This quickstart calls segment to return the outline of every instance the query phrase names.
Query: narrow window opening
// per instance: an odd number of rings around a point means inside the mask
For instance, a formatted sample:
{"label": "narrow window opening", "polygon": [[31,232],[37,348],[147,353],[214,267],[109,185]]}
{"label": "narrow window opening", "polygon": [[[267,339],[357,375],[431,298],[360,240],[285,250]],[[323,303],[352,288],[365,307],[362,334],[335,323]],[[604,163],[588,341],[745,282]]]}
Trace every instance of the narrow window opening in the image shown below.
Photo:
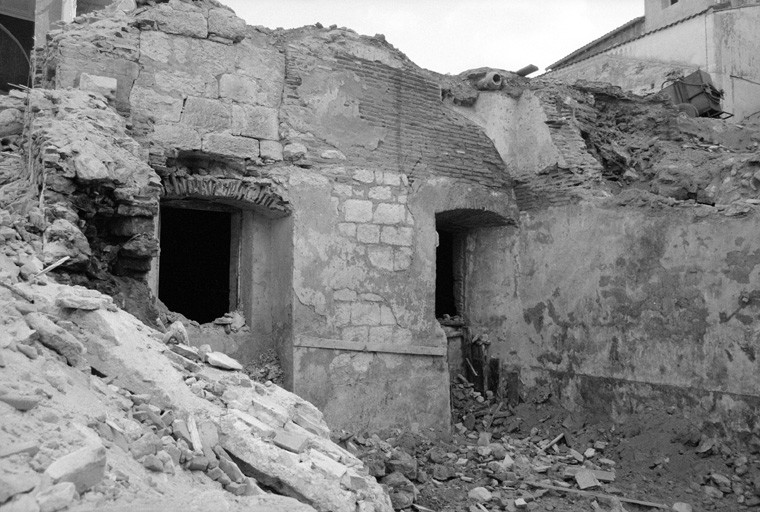
{"label": "narrow window opening", "polygon": [[451,232],[438,230],[438,246],[436,250],[436,283],[435,312],[436,318],[442,318],[444,315],[455,316],[461,313],[457,310],[456,289],[456,281],[455,234]]}
{"label": "narrow window opening", "polygon": [[231,247],[233,239],[232,227],[233,213],[225,211],[214,211],[167,207],[161,207],[159,282],[159,299],[170,309],[200,323],[210,322],[231,310],[231,271]]}

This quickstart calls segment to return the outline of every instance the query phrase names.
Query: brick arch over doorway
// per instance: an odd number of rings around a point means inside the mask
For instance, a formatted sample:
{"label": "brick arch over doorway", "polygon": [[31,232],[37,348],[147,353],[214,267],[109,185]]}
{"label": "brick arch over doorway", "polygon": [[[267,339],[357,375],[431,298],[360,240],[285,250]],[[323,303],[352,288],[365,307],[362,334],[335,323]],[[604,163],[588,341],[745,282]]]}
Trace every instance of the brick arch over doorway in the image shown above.
{"label": "brick arch over doorway", "polygon": [[182,198],[187,199],[198,198],[232,205],[245,209],[251,209],[263,211],[268,217],[281,217],[291,213],[290,204],[279,192],[275,191],[270,181],[249,179],[221,178],[205,176],[184,176],[170,175],[163,180],[163,200]]}
{"label": "brick arch over doorway", "polygon": [[253,359],[266,350],[275,349],[290,332],[290,301],[292,285],[292,221],[290,204],[272,181],[252,178],[231,178],[191,175],[182,176],[170,175],[163,178],[158,233],[160,253],[151,283],[157,296],[172,310],[200,323],[211,322],[229,312],[239,312],[245,319],[251,334],[234,346],[225,346],[224,351],[245,362]]}

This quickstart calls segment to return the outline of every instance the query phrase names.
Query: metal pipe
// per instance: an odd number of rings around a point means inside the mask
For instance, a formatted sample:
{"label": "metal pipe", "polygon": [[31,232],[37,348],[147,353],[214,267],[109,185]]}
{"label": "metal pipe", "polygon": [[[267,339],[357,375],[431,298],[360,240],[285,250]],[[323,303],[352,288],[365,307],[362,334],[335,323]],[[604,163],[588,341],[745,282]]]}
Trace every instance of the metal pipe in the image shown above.
{"label": "metal pipe", "polygon": [[476,85],[477,89],[482,90],[495,90],[500,89],[503,85],[503,78],[498,72],[494,71],[489,71],[485,77],[478,81]]}
{"label": "metal pipe", "polygon": [[518,76],[525,77],[530,74],[536,71],[538,71],[538,67],[532,64],[531,64],[522,68],[515,72]]}

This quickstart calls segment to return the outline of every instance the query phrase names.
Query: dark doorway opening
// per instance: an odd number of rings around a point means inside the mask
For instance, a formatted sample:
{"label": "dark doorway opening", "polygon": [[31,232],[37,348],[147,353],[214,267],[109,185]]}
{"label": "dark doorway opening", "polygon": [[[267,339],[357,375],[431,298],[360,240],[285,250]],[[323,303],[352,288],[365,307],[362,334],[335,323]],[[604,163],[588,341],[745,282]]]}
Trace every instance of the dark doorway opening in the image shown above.
{"label": "dark doorway opening", "polygon": [[34,43],[34,22],[0,14],[0,23],[6,30],[0,30],[0,54],[2,61],[0,68],[0,91],[7,92],[14,85],[28,86],[30,70],[29,60]]}
{"label": "dark doorway opening", "polygon": [[451,232],[438,230],[438,246],[436,250],[436,263],[435,314],[436,318],[441,318],[445,315],[454,316],[458,315],[455,288],[455,235]]}
{"label": "dark doorway opening", "polygon": [[170,309],[200,323],[208,323],[230,311],[230,260],[232,213],[228,212],[166,207],[162,206],[161,211],[159,281],[159,299]]}

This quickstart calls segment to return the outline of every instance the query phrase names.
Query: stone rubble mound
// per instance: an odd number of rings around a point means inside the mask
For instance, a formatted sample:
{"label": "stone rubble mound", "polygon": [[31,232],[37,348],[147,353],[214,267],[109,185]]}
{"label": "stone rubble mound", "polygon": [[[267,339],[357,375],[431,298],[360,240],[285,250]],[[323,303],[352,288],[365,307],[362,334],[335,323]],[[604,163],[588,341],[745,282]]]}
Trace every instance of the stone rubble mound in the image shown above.
{"label": "stone rubble mound", "polygon": [[332,442],[321,412],[311,404],[273,384],[256,382],[240,371],[238,362],[222,353],[199,350],[178,342],[174,335],[168,345],[162,342],[165,336],[117,307],[111,297],[89,289],[54,282],[31,243],[41,238],[25,229],[30,218],[0,209],[0,323],[0,511],[121,510],[389,511],[393,509],[386,493],[354,455]]}

